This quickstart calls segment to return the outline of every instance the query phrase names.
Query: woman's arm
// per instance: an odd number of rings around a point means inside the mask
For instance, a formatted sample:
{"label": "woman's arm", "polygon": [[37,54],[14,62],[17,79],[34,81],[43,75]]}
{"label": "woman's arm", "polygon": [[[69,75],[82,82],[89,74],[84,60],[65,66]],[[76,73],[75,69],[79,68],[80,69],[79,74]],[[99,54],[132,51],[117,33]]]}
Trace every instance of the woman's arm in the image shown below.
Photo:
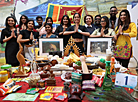
{"label": "woman's arm", "polygon": [[44,26],[46,22],[43,22],[43,25],[38,29],[35,30],[38,32],[42,31],[41,30]]}
{"label": "woman's arm", "polygon": [[8,33],[8,31],[6,32],[5,30],[2,30],[1,37],[1,43],[4,43],[8,41],[13,37],[14,37],[15,33],[14,35],[13,32],[10,34],[12,35],[7,38],[6,35],[6,33]]}
{"label": "woman's arm", "polygon": [[22,39],[22,35],[20,34],[17,39],[18,44],[20,41],[21,43],[26,42],[32,40],[30,39]]}
{"label": "woman's arm", "polygon": [[62,34],[65,35],[69,35],[77,32],[75,31],[66,31]]}
{"label": "woman's arm", "polygon": [[86,6],[84,5],[85,14],[88,15],[88,12]]}
{"label": "woman's arm", "polygon": [[81,34],[86,36],[90,36],[90,33],[88,32],[78,32]]}

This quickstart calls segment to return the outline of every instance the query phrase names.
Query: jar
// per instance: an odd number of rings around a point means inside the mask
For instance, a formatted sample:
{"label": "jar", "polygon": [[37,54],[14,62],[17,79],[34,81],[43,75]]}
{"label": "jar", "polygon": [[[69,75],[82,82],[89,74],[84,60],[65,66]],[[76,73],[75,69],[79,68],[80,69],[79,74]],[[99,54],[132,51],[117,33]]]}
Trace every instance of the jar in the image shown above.
{"label": "jar", "polygon": [[11,66],[12,68],[12,66],[8,64],[6,65],[2,65],[1,68],[2,69],[6,71],[7,71],[8,77],[9,79],[12,75]]}
{"label": "jar", "polygon": [[6,82],[4,81],[8,80],[8,76],[7,71],[0,71],[0,82]]}
{"label": "jar", "polygon": [[45,80],[39,80],[38,83],[38,87],[43,88],[45,87]]}

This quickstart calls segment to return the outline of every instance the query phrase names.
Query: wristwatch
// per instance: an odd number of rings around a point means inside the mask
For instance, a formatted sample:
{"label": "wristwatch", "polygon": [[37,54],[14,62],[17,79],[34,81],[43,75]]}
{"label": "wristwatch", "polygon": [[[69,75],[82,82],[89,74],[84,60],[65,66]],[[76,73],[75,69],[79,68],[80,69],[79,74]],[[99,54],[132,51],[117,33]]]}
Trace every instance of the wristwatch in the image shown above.
{"label": "wristwatch", "polygon": [[122,34],[123,35],[124,35],[123,31]]}

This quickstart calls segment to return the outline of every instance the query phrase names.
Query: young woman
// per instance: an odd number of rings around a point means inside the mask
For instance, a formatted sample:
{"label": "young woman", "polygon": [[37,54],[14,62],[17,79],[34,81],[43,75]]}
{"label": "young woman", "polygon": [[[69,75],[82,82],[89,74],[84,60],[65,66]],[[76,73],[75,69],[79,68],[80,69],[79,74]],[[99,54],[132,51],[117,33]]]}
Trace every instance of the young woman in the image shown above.
{"label": "young woman", "polygon": [[132,23],[130,19],[130,15],[128,10],[122,10],[119,15],[118,26],[117,26],[115,31],[116,33],[117,39],[117,43],[116,41],[117,49],[116,47],[114,55],[116,59],[116,60],[120,62],[121,65],[122,63],[122,66],[128,68],[129,61],[131,56],[132,56],[132,50],[131,37],[136,37],[137,35],[137,31],[135,23]]}
{"label": "young woman", "polygon": [[28,17],[24,15],[23,14],[20,18],[19,25],[17,25],[15,26],[21,30],[23,30],[27,29],[27,27]]}
{"label": "young woman", "polygon": [[52,30],[53,28],[51,23],[46,23],[45,25],[45,29],[47,33],[48,34],[44,34],[40,37],[43,38],[57,38],[57,36],[52,33]]}
{"label": "young woman", "polygon": [[16,54],[18,53],[19,49],[19,44],[17,42],[17,33],[19,33],[19,29],[17,32],[15,25],[16,25],[16,19],[14,17],[10,16],[6,18],[6,23],[5,21],[6,28],[2,30],[1,37],[1,43],[3,43],[7,42],[5,52],[6,63],[9,64],[11,64],[13,66],[18,66],[19,64],[18,59],[17,61]]}
{"label": "young woman", "polygon": [[84,47],[83,40],[82,38],[84,34],[84,36],[89,36],[90,34],[85,26],[80,25],[80,19],[81,17],[79,13],[75,13],[73,17],[73,20],[75,24],[74,26],[70,26],[67,31],[64,32],[63,35],[69,35],[73,37],[76,44],[79,48],[80,49],[80,53],[81,55],[84,51]]}
{"label": "young woman", "polygon": [[[53,21],[51,17],[47,17],[46,19],[46,23],[45,21],[42,26],[38,29],[36,30],[38,31],[40,36],[47,33],[45,29],[45,24],[48,23],[53,24]],[[55,31],[55,28],[53,28],[52,33],[56,32]]]}
{"label": "young woman", "polygon": [[63,35],[63,34],[67,29],[67,28],[71,26],[71,22],[68,15],[64,15],[61,20],[61,23],[57,28],[55,32],[56,35],[58,35],[58,38],[63,38],[63,45],[65,48],[67,44],[70,37],[69,35]]}
{"label": "young woman", "polygon": [[25,47],[24,45],[24,49],[25,57],[30,60],[33,60],[34,56],[34,55],[31,50],[33,48],[33,44],[32,46],[33,42],[31,41],[36,40],[39,38],[39,33],[38,32],[34,32],[33,30],[34,26],[34,21],[32,20],[28,20],[27,27],[27,29],[26,30],[22,30],[20,35],[18,37],[17,41],[23,43],[24,43]]}
{"label": "young woman", "polygon": [[107,16],[103,16],[102,18],[101,16],[101,28],[96,29],[90,36],[91,37],[114,37],[115,35],[115,33],[113,29],[109,28],[109,20]]}

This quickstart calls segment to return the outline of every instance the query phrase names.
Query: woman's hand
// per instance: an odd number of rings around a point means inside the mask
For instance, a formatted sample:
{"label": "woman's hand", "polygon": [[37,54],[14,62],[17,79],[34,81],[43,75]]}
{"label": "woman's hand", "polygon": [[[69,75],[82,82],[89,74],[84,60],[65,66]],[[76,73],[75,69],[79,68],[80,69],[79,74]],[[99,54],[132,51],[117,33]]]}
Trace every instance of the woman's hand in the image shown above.
{"label": "woman's hand", "polygon": [[17,29],[17,36],[18,36],[20,32],[18,27]]}
{"label": "woman's hand", "polygon": [[43,27],[46,23],[47,22],[43,22]]}
{"label": "woman's hand", "polygon": [[75,32],[78,32],[78,25],[76,23],[75,28]]}
{"label": "woman's hand", "polygon": [[30,40],[33,40],[33,33],[31,31]]}
{"label": "woman's hand", "polygon": [[22,30],[25,30],[26,29],[26,25],[24,23],[22,26]]}
{"label": "woman's hand", "polygon": [[101,37],[104,37],[105,34],[104,33],[103,27],[101,30]]}
{"label": "woman's hand", "polygon": [[122,34],[123,33],[122,28],[122,26],[120,24],[119,29],[119,33]]}
{"label": "woman's hand", "polygon": [[15,30],[12,30],[11,34],[11,38],[12,37],[16,38],[14,31]]}

